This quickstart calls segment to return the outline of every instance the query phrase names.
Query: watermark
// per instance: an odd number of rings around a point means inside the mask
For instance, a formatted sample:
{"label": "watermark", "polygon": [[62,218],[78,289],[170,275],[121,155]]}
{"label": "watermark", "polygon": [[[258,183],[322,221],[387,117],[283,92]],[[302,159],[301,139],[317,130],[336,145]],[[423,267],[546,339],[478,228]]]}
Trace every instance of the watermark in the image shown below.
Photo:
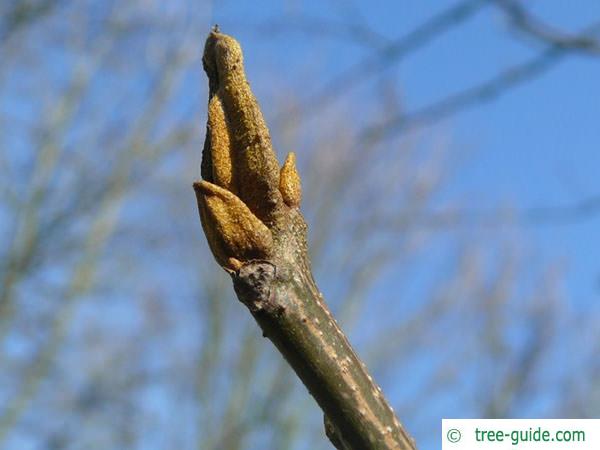
{"label": "watermark", "polygon": [[509,449],[518,450],[596,450],[600,449],[600,419],[442,419],[442,450],[505,450]]}

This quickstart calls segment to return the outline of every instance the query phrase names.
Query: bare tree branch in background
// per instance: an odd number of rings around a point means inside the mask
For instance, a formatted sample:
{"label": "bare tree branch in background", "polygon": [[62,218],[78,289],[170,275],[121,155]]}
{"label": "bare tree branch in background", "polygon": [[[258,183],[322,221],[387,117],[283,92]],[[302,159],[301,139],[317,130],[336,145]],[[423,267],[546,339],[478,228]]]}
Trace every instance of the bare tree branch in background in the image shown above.
{"label": "bare tree branch in background", "polygon": [[449,207],[444,211],[437,211],[427,210],[407,215],[403,217],[384,215],[380,217],[371,217],[369,224],[374,222],[387,229],[398,231],[405,230],[409,228],[432,229],[447,229],[455,227],[477,227],[490,228],[506,226],[514,226],[518,227],[529,226],[558,225],[567,225],[579,222],[600,213],[600,196],[593,196],[569,204],[557,206],[539,206],[517,209],[512,207],[483,209],[471,209],[455,207]]}
{"label": "bare tree branch in background", "polygon": [[318,92],[312,95],[300,106],[276,119],[275,124],[279,125],[293,119],[295,121],[304,119],[308,115],[323,108],[362,81],[390,66],[399,62],[402,58],[424,46],[433,39],[438,38],[445,32],[454,27],[458,26],[482,8],[486,2],[482,0],[464,0],[441,12],[416,28],[408,34],[386,45],[381,49],[377,50],[374,55],[370,55],[330,81]]}
{"label": "bare tree branch in background", "polygon": [[541,22],[535,18],[524,8],[522,4],[515,0],[490,0],[494,3],[507,15],[513,26],[522,33],[542,42],[565,50],[578,51],[591,54],[600,54],[600,41],[592,36],[582,35],[572,35],[566,34],[548,25]]}
{"label": "bare tree branch in background", "polygon": [[[572,55],[573,49],[569,46],[557,43],[553,43],[550,47],[524,63],[516,65],[503,71],[491,79],[435,102],[418,110],[387,119],[384,123],[368,127],[361,135],[361,141],[378,141],[409,129],[431,124],[444,118],[455,114],[475,105],[493,101],[499,96],[519,85],[534,79],[561,62],[564,58]],[[587,28],[577,39],[586,41],[600,29],[600,22]]]}
{"label": "bare tree branch in background", "polygon": [[61,0],[14,0],[16,1],[7,2],[2,6],[0,6],[0,16],[2,19],[0,22],[0,42],[6,39],[20,29],[28,26],[33,22],[46,16],[51,14],[62,2]]}
{"label": "bare tree branch in background", "polygon": [[362,47],[376,50],[389,45],[389,40],[369,27],[357,22],[348,23],[343,21],[333,20],[318,17],[294,15],[274,18],[261,23],[256,26],[257,33],[264,35],[267,34],[272,36],[277,34],[286,36],[293,32],[297,32],[306,35],[317,35],[321,38],[330,37],[347,43],[352,42]]}

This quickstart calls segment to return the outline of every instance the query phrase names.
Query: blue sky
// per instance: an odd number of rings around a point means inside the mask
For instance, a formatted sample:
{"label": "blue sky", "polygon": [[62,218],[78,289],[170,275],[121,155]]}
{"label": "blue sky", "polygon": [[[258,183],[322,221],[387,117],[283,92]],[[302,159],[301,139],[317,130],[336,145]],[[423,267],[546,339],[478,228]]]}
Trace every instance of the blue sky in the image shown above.
{"label": "blue sky", "polygon": [[[448,134],[459,163],[456,180],[446,194],[466,207],[475,209],[506,208],[522,209],[551,206],[567,206],[600,194],[597,170],[600,165],[600,85],[600,58],[574,53],[541,75],[510,90],[489,102],[468,109],[427,129],[427,132]],[[467,87],[484,81],[512,65],[528,60],[544,48],[541,44],[514,31],[500,13],[489,6],[485,6],[467,21],[391,67],[383,74],[396,82],[407,111],[412,111]],[[362,17],[373,30],[389,39],[402,36],[422,21],[456,2],[444,1],[397,2],[393,1],[355,2],[348,16],[344,16],[344,2],[228,2],[214,7],[211,21],[239,36],[243,43],[245,36],[257,36],[243,24],[257,23],[284,13],[342,20],[346,17]],[[250,77],[258,77],[264,67],[276,71],[298,99],[308,98],[330,79],[364,57],[370,50],[354,45],[342,45],[333,39],[308,37],[304,33],[285,35],[284,45],[277,37],[271,43],[269,36],[264,36],[264,44],[245,50]],[[593,304],[598,298],[600,235],[596,231],[600,223],[600,214],[592,214],[582,219],[566,223],[540,224],[526,227],[527,247],[542,259],[565,262],[567,290],[575,304]],[[551,0],[528,2],[531,12],[557,29],[573,33],[589,25],[600,16],[600,3],[593,0],[573,2]],[[368,94],[368,81],[348,93],[353,99]],[[307,59],[319,65],[319,73],[306,74]],[[257,85],[258,98],[268,98],[270,86]],[[357,114],[351,116],[358,126],[368,124],[370,119]]]}

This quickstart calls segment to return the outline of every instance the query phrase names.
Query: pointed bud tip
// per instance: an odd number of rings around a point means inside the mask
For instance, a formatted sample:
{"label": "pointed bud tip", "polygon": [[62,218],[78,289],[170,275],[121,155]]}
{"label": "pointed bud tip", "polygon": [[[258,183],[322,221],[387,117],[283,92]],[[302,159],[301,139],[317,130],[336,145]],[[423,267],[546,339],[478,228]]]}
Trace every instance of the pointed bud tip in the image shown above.
{"label": "pointed bud tip", "polygon": [[207,181],[201,180],[199,181],[195,181],[193,184],[194,191],[198,194],[198,193],[206,195],[210,195],[211,192],[213,192],[213,184]]}
{"label": "pointed bud tip", "polygon": [[283,166],[280,172],[280,181],[279,188],[284,201],[289,207],[296,208],[300,206],[302,194],[301,187],[301,180],[296,167],[296,157],[294,152],[290,152],[287,157]]}

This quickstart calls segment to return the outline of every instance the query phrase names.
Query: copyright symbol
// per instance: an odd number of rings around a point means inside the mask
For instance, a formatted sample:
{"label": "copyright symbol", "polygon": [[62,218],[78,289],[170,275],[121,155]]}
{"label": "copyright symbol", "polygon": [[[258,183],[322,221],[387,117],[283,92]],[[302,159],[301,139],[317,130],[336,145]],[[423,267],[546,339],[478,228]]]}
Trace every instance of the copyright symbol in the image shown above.
{"label": "copyright symbol", "polygon": [[457,429],[449,429],[447,433],[447,438],[451,443],[455,443],[461,440],[461,432]]}

